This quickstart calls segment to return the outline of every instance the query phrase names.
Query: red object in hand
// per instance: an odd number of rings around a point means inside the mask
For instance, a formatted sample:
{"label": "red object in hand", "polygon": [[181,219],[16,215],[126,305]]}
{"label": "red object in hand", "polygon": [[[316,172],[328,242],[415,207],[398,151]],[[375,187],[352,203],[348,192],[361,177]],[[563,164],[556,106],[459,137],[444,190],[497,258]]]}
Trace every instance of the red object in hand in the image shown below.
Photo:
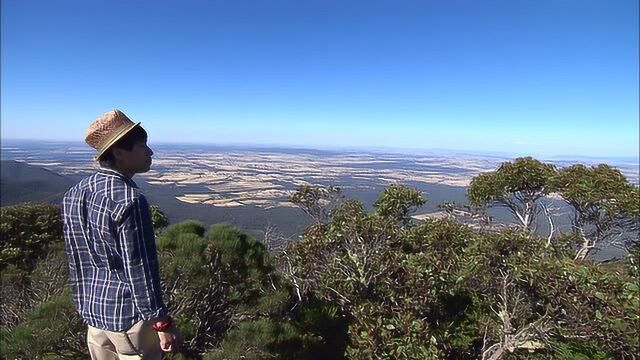
{"label": "red object in hand", "polygon": [[152,325],[152,327],[155,331],[160,332],[164,332],[172,326],[172,320],[169,316],[167,319],[161,322],[154,322]]}

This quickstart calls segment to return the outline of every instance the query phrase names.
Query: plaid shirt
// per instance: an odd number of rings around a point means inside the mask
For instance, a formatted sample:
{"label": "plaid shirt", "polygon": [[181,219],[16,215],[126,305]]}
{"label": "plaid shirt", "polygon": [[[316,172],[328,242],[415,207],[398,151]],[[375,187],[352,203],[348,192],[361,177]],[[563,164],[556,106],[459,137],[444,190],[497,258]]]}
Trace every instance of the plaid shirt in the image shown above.
{"label": "plaid shirt", "polygon": [[91,326],[111,331],[125,331],[141,319],[147,320],[166,315],[167,311],[162,299],[154,234],[149,207],[145,198],[139,191],[135,182],[126,176],[110,169],[100,169],[97,173],[84,179],[66,192],[62,202],[62,213],[64,228],[65,248],[69,263],[71,285],[74,303],[82,318]]}

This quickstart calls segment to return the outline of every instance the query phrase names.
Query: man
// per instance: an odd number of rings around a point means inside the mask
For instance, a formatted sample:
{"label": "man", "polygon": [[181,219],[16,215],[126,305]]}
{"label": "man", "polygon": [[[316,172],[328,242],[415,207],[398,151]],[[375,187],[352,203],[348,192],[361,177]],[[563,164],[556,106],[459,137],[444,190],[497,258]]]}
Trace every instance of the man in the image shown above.
{"label": "man", "polygon": [[151,164],[153,152],[147,145],[147,133],[139,124],[135,124],[121,111],[113,110],[96,119],[88,128],[85,141],[98,152],[95,158],[102,167],[94,174],[84,179],[66,192],[62,202],[62,212],[66,253],[68,258],[73,299],[77,310],[88,325],[87,342],[92,359],[160,359],[163,351],[175,351],[179,344],[179,337],[162,299],[154,234],[148,203],[132,179],[135,174],[147,172]]}

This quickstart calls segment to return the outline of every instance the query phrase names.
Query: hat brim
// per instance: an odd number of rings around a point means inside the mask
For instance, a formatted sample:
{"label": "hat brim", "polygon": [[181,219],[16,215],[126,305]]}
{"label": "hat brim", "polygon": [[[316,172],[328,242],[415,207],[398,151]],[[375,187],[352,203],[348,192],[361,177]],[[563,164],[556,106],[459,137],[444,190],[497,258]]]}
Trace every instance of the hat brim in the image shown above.
{"label": "hat brim", "polygon": [[132,123],[128,126],[121,129],[112,135],[108,141],[103,144],[99,152],[94,158],[95,161],[99,161],[102,156],[119,140],[127,134],[136,127],[140,126],[141,122],[136,123]]}

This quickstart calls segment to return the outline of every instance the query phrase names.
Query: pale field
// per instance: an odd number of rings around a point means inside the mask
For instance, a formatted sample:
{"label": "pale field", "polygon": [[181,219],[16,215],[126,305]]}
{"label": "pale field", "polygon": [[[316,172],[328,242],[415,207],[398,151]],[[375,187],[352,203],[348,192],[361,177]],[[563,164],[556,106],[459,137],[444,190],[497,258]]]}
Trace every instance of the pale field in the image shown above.
{"label": "pale field", "polygon": [[[285,207],[293,206],[288,200],[299,186],[318,184],[365,190],[377,189],[395,183],[417,186],[421,184],[439,184],[460,187],[468,186],[471,179],[482,172],[494,170],[504,161],[513,160],[507,158],[460,154],[449,155],[440,153],[412,155],[397,154],[341,153],[328,152],[318,153],[301,151],[273,152],[258,150],[236,150],[226,151],[215,149],[199,150],[177,147],[170,148],[160,146],[154,149],[153,163],[151,171],[135,176],[154,186],[172,186],[177,190],[176,199],[186,203],[198,203],[221,207],[257,206],[262,208]],[[27,150],[15,146],[2,148],[3,154],[8,153],[13,159],[49,169],[63,175],[83,175],[94,171],[99,167],[92,159],[93,153],[81,147],[69,147],[64,150],[48,151]],[[632,182],[638,182],[637,167],[621,169]]]}
{"label": "pale field", "polygon": [[288,200],[299,186],[317,184],[366,189],[396,183],[410,183],[441,184],[453,186],[467,186],[471,178],[481,172],[493,169],[497,166],[497,162],[479,158],[411,157],[400,155],[345,154],[323,155],[252,152],[233,151],[235,152],[179,155],[157,150],[153,161],[155,169],[141,176],[150,184],[184,186],[202,185],[202,189],[195,193],[187,192],[176,197],[177,200],[188,203],[197,203],[223,207],[237,207],[250,205],[265,208],[294,206]]}

